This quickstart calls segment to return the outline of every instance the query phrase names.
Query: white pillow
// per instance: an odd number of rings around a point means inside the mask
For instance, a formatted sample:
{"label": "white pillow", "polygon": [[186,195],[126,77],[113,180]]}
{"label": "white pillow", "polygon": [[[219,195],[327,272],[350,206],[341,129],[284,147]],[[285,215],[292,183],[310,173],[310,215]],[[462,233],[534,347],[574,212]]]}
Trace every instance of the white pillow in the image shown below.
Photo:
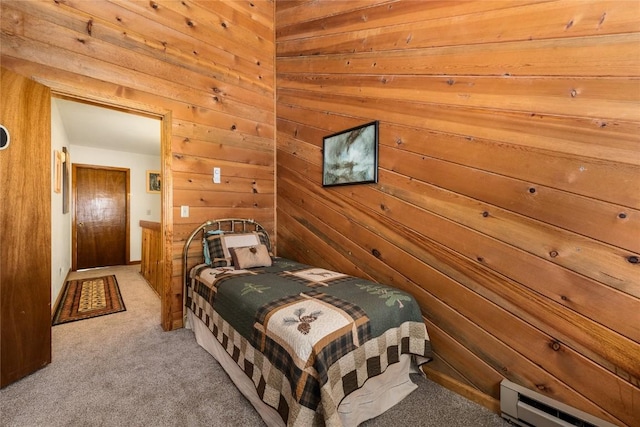
{"label": "white pillow", "polygon": [[261,244],[259,237],[257,233],[248,233],[244,234],[227,234],[223,235],[224,249],[225,258],[230,258],[231,255],[228,249],[231,248],[242,247],[255,246]]}

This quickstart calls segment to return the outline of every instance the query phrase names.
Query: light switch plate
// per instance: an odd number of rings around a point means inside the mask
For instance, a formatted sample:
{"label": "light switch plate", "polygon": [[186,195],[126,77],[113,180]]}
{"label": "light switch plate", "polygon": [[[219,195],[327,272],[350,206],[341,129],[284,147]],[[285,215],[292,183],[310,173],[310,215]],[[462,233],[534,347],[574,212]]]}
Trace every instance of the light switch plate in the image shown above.
{"label": "light switch plate", "polygon": [[185,218],[188,217],[189,217],[189,206],[187,205],[182,205],[181,208],[181,217]]}
{"label": "light switch plate", "polygon": [[213,182],[219,184],[221,181],[221,171],[219,167],[214,167],[213,170]]}

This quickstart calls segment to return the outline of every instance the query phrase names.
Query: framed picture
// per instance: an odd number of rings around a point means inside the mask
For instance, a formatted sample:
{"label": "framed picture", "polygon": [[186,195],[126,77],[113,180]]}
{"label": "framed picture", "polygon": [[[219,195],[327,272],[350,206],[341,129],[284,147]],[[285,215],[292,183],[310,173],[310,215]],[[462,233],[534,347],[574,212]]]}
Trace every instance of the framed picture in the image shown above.
{"label": "framed picture", "polygon": [[370,123],[365,124],[330,135],[323,138],[323,165],[322,186],[331,186],[370,183],[376,183],[378,178],[378,120]]}
{"label": "framed picture", "polygon": [[146,191],[149,193],[161,193],[161,175],[159,171],[147,170],[146,173]]}

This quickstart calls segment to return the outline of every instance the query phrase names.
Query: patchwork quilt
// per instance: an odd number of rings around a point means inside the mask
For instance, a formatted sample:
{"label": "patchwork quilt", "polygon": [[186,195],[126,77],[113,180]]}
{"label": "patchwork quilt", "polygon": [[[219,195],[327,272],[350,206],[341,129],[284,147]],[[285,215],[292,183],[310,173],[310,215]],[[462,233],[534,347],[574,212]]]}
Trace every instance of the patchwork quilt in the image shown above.
{"label": "patchwork quilt", "polygon": [[187,292],[187,305],[207,326],[237,364],[255,384],[257,392],[263,401],[277,410],[286,424],[291,426],[340,425],[337,408],[343,398],[363,385],[368,378],[381,374],[403,354],[415,355],[425,361],[431,357],[431,348],[418,304],[410,295],[394,288],[340,273],[306,265],[282,258],[274,258],[273,266],[241,270],[225,267],[211,268],[204,264],[191,270],[191,279]]}

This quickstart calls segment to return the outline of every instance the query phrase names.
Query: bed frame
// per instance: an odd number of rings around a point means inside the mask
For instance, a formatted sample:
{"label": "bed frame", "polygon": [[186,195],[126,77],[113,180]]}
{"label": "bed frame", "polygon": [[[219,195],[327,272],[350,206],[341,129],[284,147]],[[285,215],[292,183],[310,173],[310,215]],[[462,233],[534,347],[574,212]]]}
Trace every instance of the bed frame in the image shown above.
{"label": "bed frame", "polygon": [[198,253],[198,262],[188,265],[190,247],[196,237],[200,238],[196,240],[200,243],[208,231],[224,231],[225,234],[238,233],[263,232],[266,237],[267,243],[267,249],[272,253],[272,244],[267,230],[259,223],[252,219],[234,218],[222,218],[224,219],[210,220],[203,223],[199,226],[190,234],[185,243],[183,251],[182,285],[185,290],[189,279],[189,272],[191,268],[199,263],[203,262],[202,249]]}

